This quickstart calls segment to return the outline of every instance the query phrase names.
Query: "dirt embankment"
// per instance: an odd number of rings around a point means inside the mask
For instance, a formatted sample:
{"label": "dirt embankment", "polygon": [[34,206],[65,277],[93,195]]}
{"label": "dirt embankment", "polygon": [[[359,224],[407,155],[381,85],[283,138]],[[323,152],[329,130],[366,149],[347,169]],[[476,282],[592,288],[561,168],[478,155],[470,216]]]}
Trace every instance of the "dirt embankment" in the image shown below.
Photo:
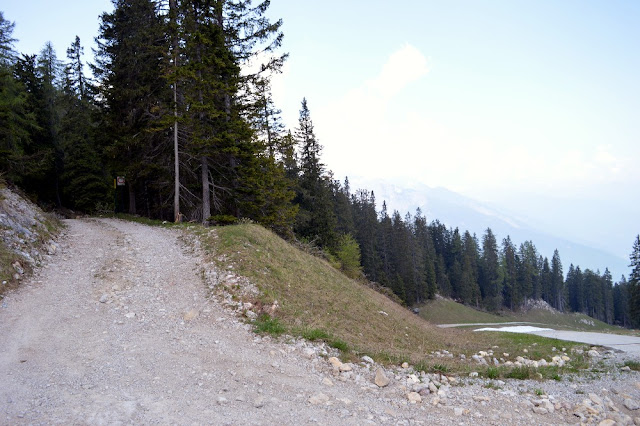
{"label": "dirt embankment", "polygon": [[5,291],[17,286],[24,277],[28,276],[31,270],[41,264],[47,256],[55,253],[58,247],[54,239],[60,227],[59,222],[54,218],[44,213],[34,204],[10,189],[0,179],[0,299]]}

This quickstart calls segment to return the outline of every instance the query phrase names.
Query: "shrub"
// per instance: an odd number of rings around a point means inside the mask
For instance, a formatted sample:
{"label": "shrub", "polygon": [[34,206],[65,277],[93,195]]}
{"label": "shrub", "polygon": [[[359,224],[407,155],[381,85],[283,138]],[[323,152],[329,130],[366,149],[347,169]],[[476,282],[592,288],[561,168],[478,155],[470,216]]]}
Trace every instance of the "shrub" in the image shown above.
{"label": "shrub", "polygon": [[361,259],[361,255],[359,246],[357,242],[350,234],[347,234],[342,236],[338,244],[338,248],[335,253],[336,258],[340,263],[340,268],[344,273],[344,274],[353,279],[360,277],[362,273],[360,261]]}

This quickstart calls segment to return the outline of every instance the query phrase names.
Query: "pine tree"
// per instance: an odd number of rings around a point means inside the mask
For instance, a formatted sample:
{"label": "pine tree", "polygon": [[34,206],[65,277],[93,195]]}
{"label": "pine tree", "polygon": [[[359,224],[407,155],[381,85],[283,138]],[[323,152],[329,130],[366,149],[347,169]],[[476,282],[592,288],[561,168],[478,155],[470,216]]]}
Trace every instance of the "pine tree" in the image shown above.
{"label": "pine tree", "polygon": [[552,301],[554,302],[550,304],[556,309],[563,312],[565,308],[565,292],[566,294],[562,264],[557,248],[554,252],[551,263],[551,280],[550,285]]}
{"label": "pine tree", "polygon": [[497,243],[495,236],[490,228],[487,228],[483,237],[482,244],[482,256],[480,260],[480,278],[479,283],[481,292],[485,306],[490,310],[495,311],[501,307],[502,303],[502,299],[501,284],[499,278],[499,257]]}
{"label": "pine tree", "polygon": [[13,38],[13,32],[15,27],[15,23],[5,19],[2,11],[0,11],[0,66],[9,68],[16,60],[16,54],[14,50],[14,44],[17,40]]}
{"label": "pine tree", "polygon": [[464,302],[463,297],[466,297],[467,293],[466,288],[465,290],[462,273],[463,253],[463,242],[458,228],[455,228],[452,233],[449,248],[445,257],[447,263],[448,273],[452,289],[452,293],[453,297]]}
{"label": "pine tree", "polygon": [[614,323],[623,327],[627,327],[631,326],[629,312],[629,295],[628,293],[629,285],[624,275],[623,275],[618,283],[614,286],[613,291],[614,317]]}
{"label": "pine tree", "polygon": [[639,234],[634,242],[632,253],[630,255],[630,266],[632,269],[629,277],[628,288],[629,319],[633,327],[640,327],[640,236]]}
{"label": "pine tree", "polygon": [[604,313],[604,321],[609,324],[613,324],[614,320],[614,312],[613,289],[613,282],[612,277],[610,272],[607,267],[602,277],[603,281],[603,285]]}
{"label": "pine tree", "polygon": [[[17,59],[13,44],[16,40],[12,38],[14,23],[6,20],[0,11],[0,173],[13,182],[23,184],[25,174],[33,172],[29,169],[28,164],[38,164],[37,161],[29,161],[30,148],[33,144],[33,135],[39,130],[34,111],[32,107],[36,99],[29,93],[27,85],[18,75],[20,70],[20,63]],[[37,81],[35,69],[35,57],[28,57],[32,67],[33,83]]]}
{"label": "pine tree", "polygon": [[69,61],[65,68],[66,81],[65,85],[67,89],[75,93],[79,99],[83,99],[86,97],[87,83],[87,79],[84,72],[84,67],[82,57],[84,50],[83,46],[81,44],[80,39],[77,35],[71,46],[67,50],[67,57]]}
{"label": "pine tree", "polygon": [[480,307],[480,291],[478,283],[478,255],[479,249],[475,235],[472,237],[469,231],[465,231],[463,239],[462,278],[462,293],[461,298],[465,303],[475,305],[476,307]]}
{"label": "pine tree", "polygon": [[503,294],[504,303],[509,309],[513,310],[519,306],[522,300],[522,295],[517,291],[519,291],[517,279],[518,273],[518,267],[519,261],[516,254],[516,250],[509,236],[503,240],[501,256],[501,271]]}
{"label": "pine tree", "polygon": [[352,196],[352,202],[356,232],[355,236],[361,251],[361,261],[364,272],[368,279],[375,282],[378,281],[379,259],[377,255],[377,237],[379,229],[375,207],[375,193],[360,189]]}
{"label": "pine tree", "polygon": [[299,191],[294,201],[300,206],[296,226],[296,233],[311,241],[315,241],[320,247],[331,249],[335,247],[336,239],[336,219],[331,200],[331,190],[329,186],[330,181],[325,174],[325,167],[320,160],[320,155],[322,147],[317,140],[306,99],[303,98],[298,127],[294,134],[300,150],[300,166]]}
{"label": "pine tree", "polygon": [[[47,42],[37,58],[37,70],[42,86],[42,97],[38,117],[39,125],[42,130],[40,136],[42,145],[53,152],[53,161],[45,166],[49,174],[44,182],[38,185],[46,189],[46,195],[47,201],[54,201],[59,208],[62,204],[62,190],[60,181],[63,170],[63,153],[60,135],[60,121],[62,112],[60,106],[62,64],[58,59],[51,43]],[[48,186],[45,182],[51,182]]]}
{"label": "pine tree", "polygon": [[428,299],[434,299],[437,291],[435,264],[435,252],[431,235],[427,223],[426,219],[422,214],[420,208],[418,208],[414,217],[413,229],[417,243],[421,250],[425,282],[424,297]]}
{"label": "pine tree", "polygon": [[92,66],[94,74],[100,81],[100,97],[103,110],[102,141],[111,171],[115,175],[125,175],[127,184],[129,213],[135,214],[139,209],[137,205],[144,203],[146,212],[159,208],[148,193],[155,185],[166,186],[166,176],[170,176],[171,168],[169,164],[170,146],[167,142],[166,128],[158,131],[163,113],[163,107],[170,104],[171,94],[161,74],[163,58],[168,50],[168,46],[163,19],[157,14],[155,1],[149,0],[114,0],[114,12],[102,14],[96,57],[96,65]]}
{"label": "pine tree", "polygon": [[566,283],[568,294],[569,304],[572,312],[585,312],[583,282],[583,275],[579,266],[575,267],[571,263],[567,274]]}
{"label": "pine tree", "polygon": [[541,265],[539,273],[540,277],[540,284],[542,292],[542,296],[543,300],[550,304],[551,306],[555,306],[554,295],[552,289],[552,277],[550,264],[548,258],[540,256],[540,265]]}
{"label": "pine tree", "polygon": [[86,212],[92,212],[106,204],[109,186],[96,144],[94,117],[96,113],[89,95],[88,82],[84,72],[84,65],[82,59],[83,48],[78,36],[67,51],[68,61],[65,68],[65,79],[60,102],[62,111],[60,134],[61,148],[64,154],[63,160],[64,168],[61,176],[63,201],[66,206]]}
{"label": "pine tree", "polygon": [[376,245],[379,261],[379,270],[377,274],[378,282],[388,287],[392,276],[392,234],[393,230],[391,217],[389,215],[387,210],[386,201],[383,201],[382,208],[379,214],[379,220]]}
{"label": "pine tree", "polygon": [[519,292],[524,299],[531,298],[536,300],[541,298],[541,288],[540,290],[538,271],[539,273],[538,257],[539,257],[535,246],[532,241],[526,241],[521,244],[519,251],[520,267]]}

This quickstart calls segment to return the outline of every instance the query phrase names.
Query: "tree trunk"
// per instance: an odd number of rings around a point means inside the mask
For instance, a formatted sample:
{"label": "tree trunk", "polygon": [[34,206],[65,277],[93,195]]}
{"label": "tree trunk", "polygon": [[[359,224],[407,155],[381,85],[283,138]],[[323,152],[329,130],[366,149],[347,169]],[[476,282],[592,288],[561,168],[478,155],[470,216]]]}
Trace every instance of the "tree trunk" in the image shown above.
{"label": "tree trunk", "polygon": [[205,223],[211,215],[210,192],[209,170],[208,165],[208,161],[206,156],[201,156],[201,167],[202,189],[202,212],[203,216],[202,218],[202,222]]}
{"label": "tree trunk", "polygon": [[136,199],[134,186],[130,183],[128,184],[129,204],[129,214],[135,215],[136,213]]}
{"label": "tree trunk", "polygon": [[[181,222],[180,207],[180,191],[179,168],[179,156],[178,133],[178,120],[177,97],[177,77],[173,84],[174,104],[174,176],[174,222]],[[176,5],[176,0],[169,0],[170,14],[174,31],[177,31],[175,27],[176,25],[176,16],[177,12]],[[177,71],[178,49],[178,37],[177,32],[175,32],[172,37],[172,41],[174,57],[174,67]]]}

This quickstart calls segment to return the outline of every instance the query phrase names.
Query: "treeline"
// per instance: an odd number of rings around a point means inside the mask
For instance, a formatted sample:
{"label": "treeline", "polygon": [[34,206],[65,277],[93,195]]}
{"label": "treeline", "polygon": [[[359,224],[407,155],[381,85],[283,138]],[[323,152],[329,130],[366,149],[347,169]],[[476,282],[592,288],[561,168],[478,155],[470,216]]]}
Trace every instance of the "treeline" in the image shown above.
{"label": "treeline", "polygon": [[[540,254],[531,240],[517,246],[508,237],[500,242],[489,228],[481,238],[425,218],[420,211],[402,217],[399,212],[389,213],[384,202],[378,212],[374,193],[362,188],[352,191],[347,180],[339,183],[321,161],[322,147],[316,137],[307,101],[303,99],[297,128],[286,130],[271,96],[270,78],[279,72],[287,55],[276,53],[282,42],[281,22],[267,20],[268,0],[254,6],[250,1],[113,0],[114,12],[103,14],[90,76],[83,61],[83,46],[77,37],[66,51],[66,60],[60,61],[50,43],[38,55],[18,54],[13,50],[13,24],[0,14],[0,173],[45,205],[90,213],[116,209],[165,220],[187,220],[208,223],[231,223],[240,218],[253,219],[282,235],[322,249],[329,259],[353,277],[363,276],[390,289],[409,306],[442,294],[485,310],[516,309],[528,300],[544,300],[560,311],[582,312],[612,324],[639,325],[638,260],[629,279],[614,285],[610,275],[570,266],[566,280],[557,250],[550,260]],[[125,177],[125,186],[114,186],[116,175]]]}
{"label": "treeline", "polygon": [[334,182],[334,210],[341,232],[354,236],[360,250],[362,269],[367,278],[388,287],[409,306],[434,298],[436,294],[452,298],[462,303],[491,311],[503,309],[516,310],[528,301],[542,300],[561,312],[580,312],[602,321],[627,327],[640,325],[640,242],[636,241],[631,259],[633,270],[629,282],[623,277],[615,286],[610,273],[607,269],[602,273],[570,264],[565,281],[559,252],[555,250],[550,260],[539,253],[531,240],[516,246],[508,236],[499,243],[489,227],[480,238],[467,231],[448,228],[437,220],[428,223],[418,208],[414,216],[407,213],[403,218],[397,210],[390,215],[383,201],[381,212],[376,213],[374,193],[361,189],[351,195],[347,179],[344,185]]}

